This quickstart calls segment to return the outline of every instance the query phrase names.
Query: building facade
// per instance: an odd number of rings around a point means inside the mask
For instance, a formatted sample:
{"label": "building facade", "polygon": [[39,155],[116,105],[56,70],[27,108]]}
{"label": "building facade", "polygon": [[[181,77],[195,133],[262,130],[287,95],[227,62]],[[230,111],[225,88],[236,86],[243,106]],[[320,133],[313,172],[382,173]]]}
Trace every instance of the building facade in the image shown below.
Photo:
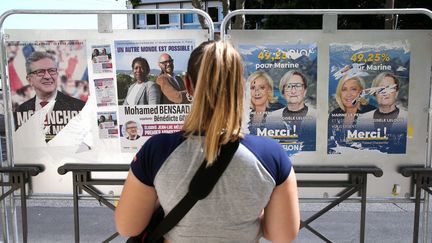
{"label": "building facade", "polygon": [[[142,14],[137,14],[128,16],[128,28],[131,29],[201,29],[197,14]],[[182,0],[175,1],[171,0],[134,0],[132,5],[131,1],[127,1],[127,8],[130,9],[193,9],[192,1]],[[215,31],[219,31],[223,16],[222,1],[203,1],[204,9],[211,17],[215,25]]]}

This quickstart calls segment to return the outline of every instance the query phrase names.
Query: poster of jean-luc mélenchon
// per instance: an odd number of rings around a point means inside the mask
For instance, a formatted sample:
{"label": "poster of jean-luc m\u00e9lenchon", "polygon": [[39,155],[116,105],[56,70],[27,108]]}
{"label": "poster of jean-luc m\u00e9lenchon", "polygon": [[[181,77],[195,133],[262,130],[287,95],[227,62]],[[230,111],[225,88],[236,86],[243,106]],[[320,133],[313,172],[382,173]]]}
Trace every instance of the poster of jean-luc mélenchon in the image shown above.
{"label": "poster of jean-luc m\u00e9lenchon", "polygon": [[123,40],[114,42],[115,46],[117,89],[119,109],[119,129],[122,152],[136,152],[150,136],[161,133],[170,133],[180,131],[185,118],[189,111],[192,98],[187,92],[183,81],[186,72],[188,59],[195,45],[195,40]]}
{"label": "poster of jean-luc m\u00e9lenchon", "polygon": [[380,43],[351,43],[343,44],[335,43],[330,45],[329,96],[328,141],[328,154],[341,154],[354,153],[360,150],[369,150],[381,153],[396,154],[402,154],[406,152],[408,108],[410,52],[409,43],[400,41]]}
{"label": "poster of jean-luc m\u00e9lenchon", "polygon": [[248,130],[250,134],[271,137],[277,139],[289,155],[304,151],[316,151],[316,95],[317,73],[317,49],[316,44],[279,44],[259,45],[239,44],[239,49],[245,63],[245,76],[247,80],[246,94],[248,100],[246,104],[249,114]]}
{"label": "poster of jean-luc m\u00e9lenchon", "polygon": [[37,147],[44,146],[48,143],[52,145],[73,145],[80,144],[88,131],[84,129],[78,129],[80,121],[79,114],[85,105],[89,96],[89,91],[85,41],[81,40],[44,40],[42,41],[10,41],[6,43],[6,51],[8,58],[8,70],[11,92],[12,106],[14,118],[14,141],[18,146]]}

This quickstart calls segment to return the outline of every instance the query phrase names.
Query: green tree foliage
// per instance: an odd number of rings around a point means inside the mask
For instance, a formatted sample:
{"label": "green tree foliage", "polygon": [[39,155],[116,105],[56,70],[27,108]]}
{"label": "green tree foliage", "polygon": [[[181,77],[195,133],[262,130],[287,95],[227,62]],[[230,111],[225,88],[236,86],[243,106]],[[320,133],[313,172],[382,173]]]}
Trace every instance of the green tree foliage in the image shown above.
{"label": "green tree foliage", "polygon": [[[398,28],[403,29],[432,29],[432,21],[428,16],[422,15],[401,15],[398,19]],[[405,0],[401,1],[395,0],[395,8],[425,8],[431,10],[432,10],[432,1],[430,0]]]}
{"label": "green tree foliage", "polygon": [[[272,0],[257,0],[246,2],[246,9],[364,9],[368,8],[379,9],[386,8],[386,0],[329,0],[325,1],[315,0],[284,0],[280,1]],[[247,16],[245,27],[248,29],[262,28],[267,29],[322,29],[322,15],[270,15],[266,16],[262,16]],[[338,29],[383,29],[385,26],[385,15],[338,15]],[[393,16],[396,21],[397,18],[397,24],[395,25],[397,29],[432,29],[432,21],[428,16],[422,15],[401,15],[397,17]],[[432,9],[432,0],[394,0],[394,8],[423,8]]]}
{"label": "green tree foliage", "polygon": [[132,78],[128,75],[120,73],[117,73],[117,86],[118,100],[119,104],[123,104],[124,99],[125,99],[127,94],[128,88],[133,82]]}
{"label": "green tree foliage", "polygon": [[129,0],[129,1],[132,5],[134,8],[138,6],[141,2],[140,0]]}

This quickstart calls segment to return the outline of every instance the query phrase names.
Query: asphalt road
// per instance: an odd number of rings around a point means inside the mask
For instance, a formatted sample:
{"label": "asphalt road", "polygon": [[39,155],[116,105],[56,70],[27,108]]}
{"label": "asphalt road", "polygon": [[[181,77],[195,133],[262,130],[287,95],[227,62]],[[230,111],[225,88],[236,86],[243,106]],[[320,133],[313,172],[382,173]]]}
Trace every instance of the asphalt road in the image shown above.
{"label": "asphalt road", "polygon": [[[69,202],[64,203],[54,202],[39,201],[29,203],[28,212],[28,218],[29,242],[39,242],[43,243],[58,242],[74,242],[73,209]],[[392,243],[399,242],[403,243],[408,242],[412,242],[413,220],[413,203],[389,204],[369,203],[367,208],[366,223],[366,242],[385,242]],[[360,220],[359,208],[357,204],[351,203],[344,203],[333,209],[315,221],[310,225],[332,241],[344,243],[359,242],[360,228],[359,224]],[[111,210],[94,202],[85,202],[80,204],[80,242],[102,242],[115,232],[113,214]],[[302,220],[313,214],[326,204],[313,203],[303,204],[302,202],[301,207]],[[324,242],[306,229],[302,229],[295,243],[304,242]],[[118,237],[110,242],[125,242],[126,238]],[[428,242],[431,242],[432,237],[429,232]],[[429,224],[429,231],[432,232],[431,222]],[[265,239],[259,243],[268,243]],[[18,216],[20,216],[20,211],[18,210]]]}

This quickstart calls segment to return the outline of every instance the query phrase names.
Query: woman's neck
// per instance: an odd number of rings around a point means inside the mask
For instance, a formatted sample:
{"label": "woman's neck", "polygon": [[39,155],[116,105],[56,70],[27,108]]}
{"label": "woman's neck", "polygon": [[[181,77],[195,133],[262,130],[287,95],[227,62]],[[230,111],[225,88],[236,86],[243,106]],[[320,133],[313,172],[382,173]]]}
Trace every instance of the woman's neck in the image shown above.
{"label": "woman's neck", "polygon": [[305,107],[304,102],[300,103],[290,104],[287,105],[288,109],[288,110],[293,111],[298,111],[304,108]]}
{"label": "woman's neck", "polygon": [[139,80],[137,78],[137,83],[139,84],[143,83],[147,81],[147,79]]}
{"label": "woman's neck", "polygon": [[255,106],[254,108],[256,113],[257,112],[265,112],[266,111],[266,107],[268,107],[264,104],[265,105]]}
{"label": "woman's neck", "polygon": [[379,111],[382,113],[389,113],[395,110],[396,108],[397,107],[393,104],[394,105],[383,106],[379,106]]}
{"label": "woman's neck", "polygon": [[358,109],[358,107],[356,106],[352,107],[345,108],[345,113],[348,114],[352,114],[357,113]]}

